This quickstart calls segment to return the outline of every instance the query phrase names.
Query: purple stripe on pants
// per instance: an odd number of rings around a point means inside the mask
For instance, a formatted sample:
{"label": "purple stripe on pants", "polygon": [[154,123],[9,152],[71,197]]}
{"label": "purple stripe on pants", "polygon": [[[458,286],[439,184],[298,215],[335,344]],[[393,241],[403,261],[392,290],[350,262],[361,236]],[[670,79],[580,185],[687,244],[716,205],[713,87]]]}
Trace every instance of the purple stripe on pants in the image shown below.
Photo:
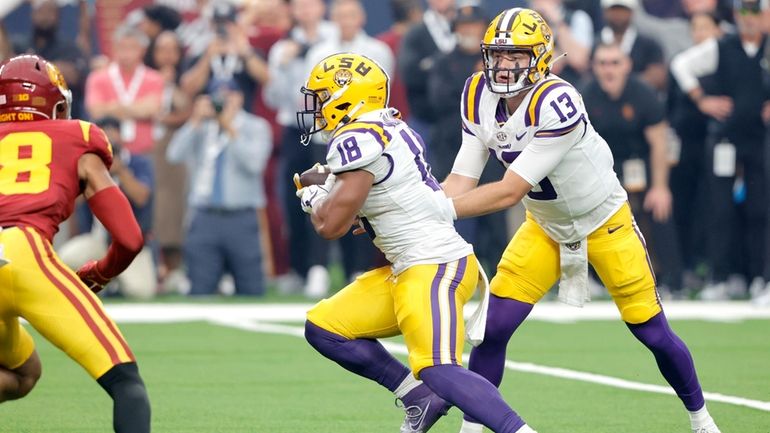
{"label": "purple stripe on pants", "polygon": [[446,271],[446,264],[440,264],[437,272],[433,280],[431,288],[431,315],[433,331],[433,361],[434,365],[440,365],[440,348],[441,326],[441,320],[438,294],[440,283]]}
{"label": "purple stripe on pants", "polygon": [[450,355],[452,364],[458,364],[455,354],[456,350],[457,319],[455,296],[456,290],[462,280],[463,280],[467,264],[467,257],[463,257],[460,261],[454,278],[451,283],[449,289],[450,323]]}

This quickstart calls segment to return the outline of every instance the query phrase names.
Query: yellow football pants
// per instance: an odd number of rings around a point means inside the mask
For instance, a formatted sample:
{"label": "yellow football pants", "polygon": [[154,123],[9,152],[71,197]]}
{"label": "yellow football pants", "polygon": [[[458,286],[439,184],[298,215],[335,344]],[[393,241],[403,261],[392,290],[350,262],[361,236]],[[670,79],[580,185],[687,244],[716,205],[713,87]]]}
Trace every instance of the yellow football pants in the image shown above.
{"label": "yellow football pants", "polygon": [[[587,239],[588,259],[613,298],[625,322],[633,324],[644,323],[661,311],[655,280],[648,256],[644,239],[637,227],[627,202],[604,224],[589,235]],[[550,238],[528,213],[527,218],[508,245],[498,265],[497,272],[491,283],[491,294],[532,304],[540,300],[560,277],[559,245]]]}
{"label": "yellow football pants", "polygon": [[16,227],[0,231],[0,241],[6,258],[11,262],[0,268],[0,365],[10,369],[17,368],[27,360],[34,350],[34,343],[30,335],[19,323],[19,317],[24,318],[48,340],[85,368],[93,378],[98,378],[115,365],[135,361],[134,357],[116,325],[106,314],[100,299],[85,286],[71,269],[63,265],[52,249],[51,244],[30,227]]}
{"label": "yellow football pants", "polygon": [[458,260],[442,264],[420,265],[412,266],[397,276],[393,275],[389,267],[382,267],[365,273],[329,299],[322,300],[309,311],[307,317],[310,322],[328,331],[349,339],[364,338],[382,338],[403,334],[409,353],[410,368],[417,378],[423,368],[435,365],[448,364],[462,365],[462,356],[464,341],[463,307],[473,294],[477,284],[479,272],[475,255],[470,255]]}

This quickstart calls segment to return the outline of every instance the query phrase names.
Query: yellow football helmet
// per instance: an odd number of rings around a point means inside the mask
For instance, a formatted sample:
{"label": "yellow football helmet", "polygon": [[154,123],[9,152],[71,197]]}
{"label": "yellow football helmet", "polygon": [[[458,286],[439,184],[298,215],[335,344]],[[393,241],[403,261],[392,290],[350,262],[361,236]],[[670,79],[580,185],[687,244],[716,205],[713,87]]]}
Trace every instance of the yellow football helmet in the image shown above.
{"label": "yellow football helmet", "polygon": [[[551,29],[540,14],[531,9],[519,8],[513,8],[501,12],[488,26],[481,45],[486,83],[489,89],[494,93],[500,94],[504,97],[510,97],[535,85],[549,75],[553,54],[553,35]],[[524,52],[530,55],[530,63],[527,67],[519,68],[502,68],[492,54],[496,51],[515,52]],[[494,76],[501,72],[507,72],[515,77],[513,82],[497,83]]]}
{"label": "yellow football helmet", "polygon": [[387,106],[389,97],[389,76],[382,67],[368,57],[353,53],[340,53],[326,57],[315,65],[301,91],[305,96],[305,110],[297,112],[297,124],[302,133],[301,140],[304,145],[308,144],[312,135],[318,132],[331,133],[340,127],[351,122],[361,115]]}

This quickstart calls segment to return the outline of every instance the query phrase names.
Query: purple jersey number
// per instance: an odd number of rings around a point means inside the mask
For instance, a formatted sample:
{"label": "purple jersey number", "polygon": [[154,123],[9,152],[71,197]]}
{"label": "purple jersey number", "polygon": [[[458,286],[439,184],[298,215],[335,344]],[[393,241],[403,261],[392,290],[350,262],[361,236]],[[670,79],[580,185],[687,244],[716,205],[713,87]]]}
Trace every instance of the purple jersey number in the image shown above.
{"label": "purple jersey number", "polygon": [[[550,104],[554,109],[559,117],[562,123],[573,117],[577,112],[576,108],[568,94],[565,92],[560,95],[555,101],[551,101]],[[565,114],[559,106],[563,104],[569,111]]]}
{"label": "purple jersey number", "polygon": [[[552,184],[548,178],[544,177],[539,183],[541,191],[530,191],[527,195],[534,200],[553,200],[557,198],[557,194]],[[521,153],[520,151],[506,151],[501,154],[502,159],[508,163],[512,163]]]}
{"label": "purple jersey number", "polygon": [[344,166],[351,162],[355,161],[361,158],[362,154],[355,137],[352,136],[347,138],[340,143],[337,144],[336,148],[340,153],[343,167]]}
{"label": "purple jersey number", "polygon": [[419,134],[410,129],[402,129],[399,133],[408,145],[411,151],[414,155],[414,161],[421,175],[422,181],[432,189],[432,190],[437,191],[441,189],[438,181],[433,176],[429,165],[425,159],[425,146]]}

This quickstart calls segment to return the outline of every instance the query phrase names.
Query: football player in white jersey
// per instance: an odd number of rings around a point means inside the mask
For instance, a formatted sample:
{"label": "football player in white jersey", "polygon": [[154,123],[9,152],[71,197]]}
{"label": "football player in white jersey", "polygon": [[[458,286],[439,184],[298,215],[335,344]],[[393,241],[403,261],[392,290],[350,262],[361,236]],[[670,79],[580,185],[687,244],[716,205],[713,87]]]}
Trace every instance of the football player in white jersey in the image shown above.
{"label": "football player in white jersey", "polygon": [[[401,120],[397,111],[387,107],[389,79],[384,70],[369,58],[357,54],[343,53],[326,57],[314,67],[303,89],[306,109],[297,115],[306,142],[317,131],[328,144],[327,162],[332,172],[324,185],[311,185],[297,191],[303,210],[308,213],[317,232],[324,238],[335,239],[345,234],[357,218],[392,265],[368,271],[332,297],[321,301],[308,312],[305,333],[306,339],[319,352],[354,373],[377,382],[394,393],[403,403],[406,413],[401,432],[425,432],[454,404],[496,432],[534,432],[503,400],[496,387],[479,375],[461,367],[464,338],[463,307],[475,290],[482,273],[471,247],[455,231],[448,201],[426,162],[424,145],[420,137]],[[410,370],[386,351],[376,339],[403,334],[408,349]]]}
{"label": "football player in white jersey", "polygon": [[[526,219],[505,250],[491,284],[491,298],[484,342],[472,351],[469,367],[499,386],[502,378],[507,342],[534,306],[556,282],[560,281],[559,298],[568,304],[581,305],[587,298],[587,264],[591,263],[612,297],[629,329],[653,354],[661,372],[683,402],[690,415],[693,433],[719,433],[707,410],[689,350],[670,328],[661,307],[643,238],[634,221],[624,191],[613,170],[613,159],[608,145],[593,129],[579,93],[568,83],[548,72],[553,60],[553,35],[548,25],[536,11],[514,8],[502,12],[490,23],[482,43],[484,70],[473,75],[466,82],[461,103],[463,140],[452,171],[444,183],[446,194],[451,197],[457,217],[475,216],[504,209],[522,201],[527,209]],[[500,181],[476,187],[482,170],[491,154],[508,168]],[[671,198],[667,188],[658,188],[647,200],[652,208],[670,206]],[[462,432],[480,432],[481,428],[467,413]]]}

